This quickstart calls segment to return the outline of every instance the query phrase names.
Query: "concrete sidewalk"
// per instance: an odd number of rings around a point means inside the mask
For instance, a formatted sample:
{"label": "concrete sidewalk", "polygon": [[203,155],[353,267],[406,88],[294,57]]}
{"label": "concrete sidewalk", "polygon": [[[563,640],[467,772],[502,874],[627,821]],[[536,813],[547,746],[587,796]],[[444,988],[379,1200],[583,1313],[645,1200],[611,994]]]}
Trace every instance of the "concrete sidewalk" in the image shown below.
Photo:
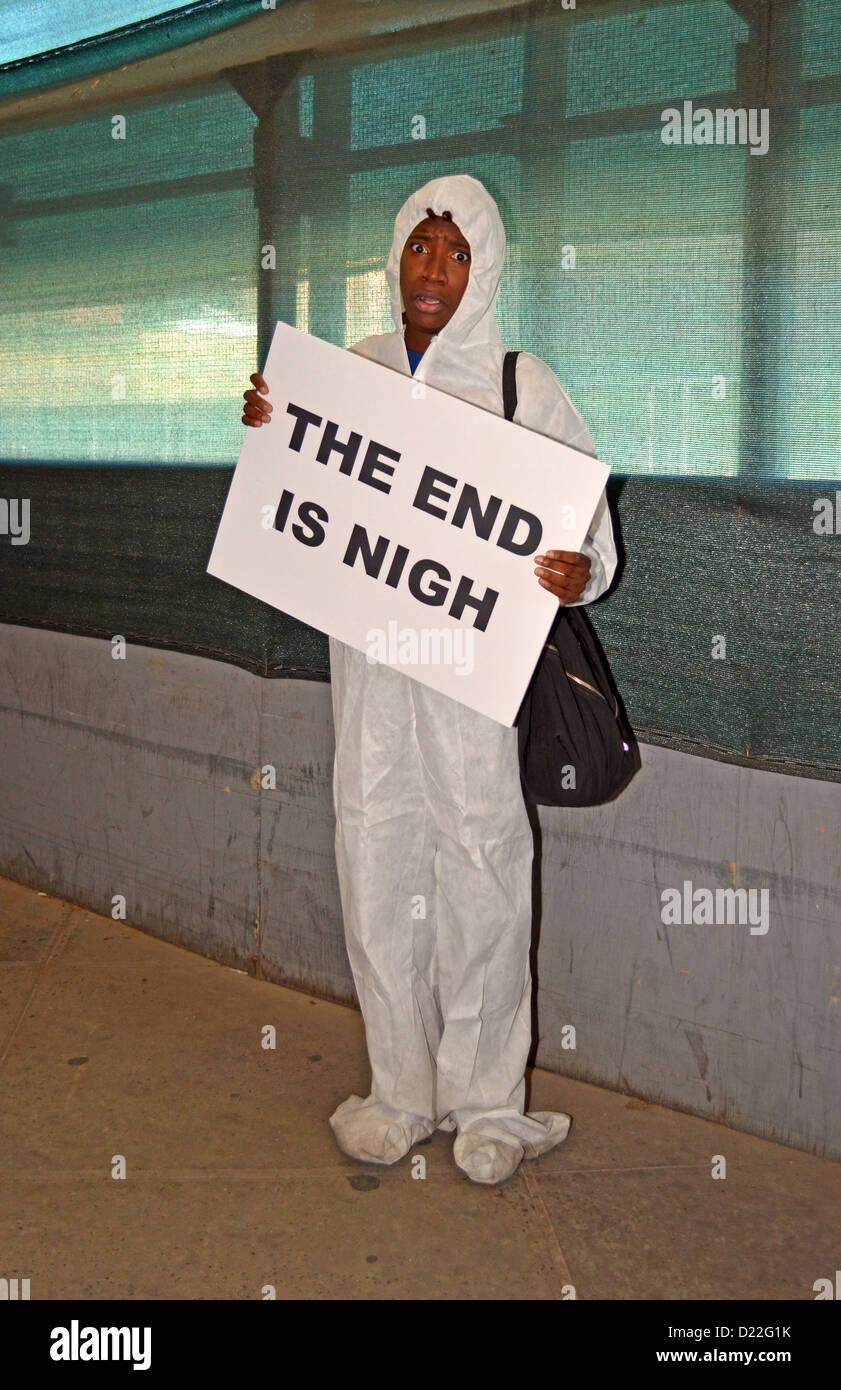
{"label": "concrete sidewalk", "polygon": [[[270,1285],[280,1299],[562,1299],[572,1284],[579,1299],[813,1300],[815,1280],[834,1277],[841,1253],[841,1165],[544,1071],[531,1074],[530,1108],[567,1110],[574,1118],[569,1139],[499,1188],[474,1186],[453,1164],[451,1135],[437,1134],[394,1168],[356,1164],[337,1150],[326,1118],[348,1093],[369,1093],[362,1020],[355,1011],[250,978],[110,920],[0,879],[0,1109],[3,1133],[0,1190],[0,1277],[29,1279],[31,1299],[261,1299]],[[715,1154],[726,1158],[726,1179],[712,1178]],[[267,1025],[276,1029],[276,1049],[261,1046]],[[125,1160],[125,1179],[113,1177],[118,1155]]]}

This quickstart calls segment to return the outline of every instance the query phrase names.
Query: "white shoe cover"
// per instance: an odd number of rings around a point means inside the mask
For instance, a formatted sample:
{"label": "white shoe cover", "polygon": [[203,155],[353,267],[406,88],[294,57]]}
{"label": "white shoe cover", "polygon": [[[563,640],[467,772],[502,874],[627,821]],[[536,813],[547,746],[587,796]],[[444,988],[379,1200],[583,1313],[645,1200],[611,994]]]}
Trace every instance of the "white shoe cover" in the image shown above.
{"label": "white shoe cover", "polygon": [[472,1181],[484,1184],[497,1184],[510,1178],[518,1168],[524,1156],[524,1146],[518,1141],[503,1142],[478,1131],[462,1133],[456,1138],[453,1151],[456,1164]]}
{"label": "white shoe cover", "polygon": [[489,1184],[505,1181],[515,1172],[523,1158],[533,1159],[559,1144],[568,1134],[571,1121],[568,1114],[538,1111],[523,1115],[516,1114],[476,1120],[457,1137],[453,1150],[456,1163],[473,1181]]}
{"label": "white shoe cover", "polygon": [[529,1113],[522,1118],[528,1121],[537,1121],[543,1128],[543,1134],[522,1136],[526,1159],[536,1158],[553,1148],[567,1137],[571,1123],[571,1118],[567,1113],[538,1111]]}
{"label": "white shoe cover", "polygon": [[340,1105],[330,1118],[329,1122],[340,1149],[349,1156],[357,1160],[391,1165],[404,1157],[414,1145],[434,1131],[436,1122],[395,1110],[377,1101],[373,1094],[364,1100],[353,1094]]}

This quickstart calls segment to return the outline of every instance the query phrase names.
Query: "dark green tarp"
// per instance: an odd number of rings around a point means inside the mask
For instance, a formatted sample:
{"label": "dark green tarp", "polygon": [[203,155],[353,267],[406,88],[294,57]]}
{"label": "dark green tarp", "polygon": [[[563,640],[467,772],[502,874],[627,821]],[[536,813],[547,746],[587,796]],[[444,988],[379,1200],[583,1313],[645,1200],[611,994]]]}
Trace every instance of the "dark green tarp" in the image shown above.
{"label": "dark green tarp", "polygon": [[[231,470],[241,446],[240,396],[278,318],[342,346],[391,327],[383,272],[395,212],[412,188],[443,172],[474,172],[498,199],[510,240],[499,315],[506,343],[541,355],[560,376],[609,465],[626,562],[617,590],[592,610],[639,736],[702,754],[839,780],[841,656],[834,629],[841,593],[841,81],[841,12],[835,0],[590,4],[571,11],[554,4],[463,20],[408,34],[387,31],[342,53],[312,51],[243,66],[209,83],[122,107],[124,130],[105,106],[54,127],[11,128],[0,141],[0,444],[2,496],[31,499],[31,540],[19,547],[0,531],[0,620],[193,651],[269,675],[327,676],[326,640],[204,573]],[[751,109],[757,138],[702,144],[663,142],[664,111]]]}

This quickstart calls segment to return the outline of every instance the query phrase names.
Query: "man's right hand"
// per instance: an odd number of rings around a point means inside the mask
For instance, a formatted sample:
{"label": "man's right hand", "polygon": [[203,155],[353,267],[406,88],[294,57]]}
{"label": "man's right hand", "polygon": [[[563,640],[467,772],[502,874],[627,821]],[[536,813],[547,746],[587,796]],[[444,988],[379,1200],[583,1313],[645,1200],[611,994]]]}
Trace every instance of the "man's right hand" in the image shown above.
{"label": "man's right hand", "polygon": [[257,389],[248,390],[244,391],[244,398],[246,403],[242,417],[242,422],[247,425],[259,428],[264,422],[269,424],[273,406],[261,398],[261,393],[268,396],[268,387],[262,375],[254,372],[249,379]]}

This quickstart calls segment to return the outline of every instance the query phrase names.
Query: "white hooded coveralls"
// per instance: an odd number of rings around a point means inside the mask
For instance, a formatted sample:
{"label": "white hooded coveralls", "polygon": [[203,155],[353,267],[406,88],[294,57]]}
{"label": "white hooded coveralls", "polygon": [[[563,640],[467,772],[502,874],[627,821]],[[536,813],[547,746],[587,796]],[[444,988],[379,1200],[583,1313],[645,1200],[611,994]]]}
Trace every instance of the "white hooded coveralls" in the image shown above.
{"label": "white hooded coveralls", "polygon": [[[525,1067],[531,1041],[529,965],[533,839],[519,780],[517,732],[331,638],[330,653],[336,748],[334,772],[336,855],[348,953],[362,1012],[372,1073],[371,1095],[344,1101],[330,1121],[341,1148],[359,1158],[393,1163],[436,1127],[495,1139],[532,1158],[566,1137],[569,1116],[524,1115]],[[411,374],[403,333],[399,267],[406,239],[428,213],[448,210],[472,247],[468,285],[451,319],[429,343],[414,378],[501,415],[504,348],[495,315],[507,239],[496,203],[478,179],[462,175],[433,179],[409,198],[398,213],[386,271],[396,332],[367,337],[350,349],[396,371]],[[596,455],[586,425],[547,363],[523,352],[517,362],[517,423]],[[603,494],[583,549],[592,561],[591,577],[579,603],[591,602],[609,587],[617,564],[610,515]],[[488,1168],[478,1181],[499,1180]]]}

